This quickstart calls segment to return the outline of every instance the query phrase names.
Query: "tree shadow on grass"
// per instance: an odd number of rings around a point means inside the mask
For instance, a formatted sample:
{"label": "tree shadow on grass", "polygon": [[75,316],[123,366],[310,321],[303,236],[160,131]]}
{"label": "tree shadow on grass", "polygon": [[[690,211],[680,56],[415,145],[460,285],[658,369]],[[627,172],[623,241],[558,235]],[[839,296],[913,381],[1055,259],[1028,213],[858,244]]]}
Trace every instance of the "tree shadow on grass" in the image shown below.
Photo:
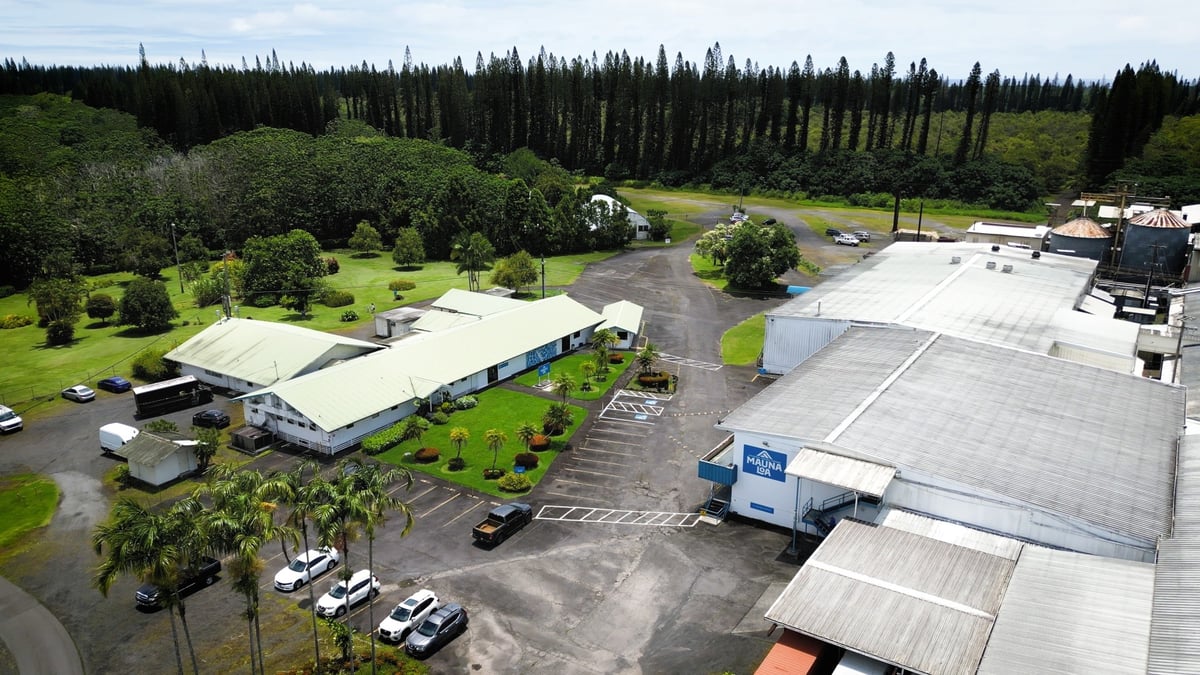
{"label": "tree shadow on grass", "polygon": [[786,291],[788,286],[780,284],[772,284],[772,285],[757,289],[750,289],[738,288],[731,286],[726,287],[725,292],[732,297],[763,300],[792,297]]}
{"label": "tree shadow on grass", "polygon": [[692,272],[695,276],[703,280],[712,281],[717,281],[723,278],[723,270],[717,269],[711,270],[704,270]]}

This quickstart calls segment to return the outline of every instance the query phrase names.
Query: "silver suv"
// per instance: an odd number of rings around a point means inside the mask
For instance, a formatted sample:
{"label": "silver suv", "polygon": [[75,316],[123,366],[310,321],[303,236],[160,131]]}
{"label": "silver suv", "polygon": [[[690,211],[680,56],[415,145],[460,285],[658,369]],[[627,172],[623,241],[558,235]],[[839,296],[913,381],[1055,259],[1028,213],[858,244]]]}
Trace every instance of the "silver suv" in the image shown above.
{"label": "silver suv", "polygon": [[380,586],[378,579],[367,570],[361,570],[354,573],[348,581],[340,581],[317,601],[317,613],[326,617],[338,617],[346,613],[348,606],[352,606],[379,594]]}

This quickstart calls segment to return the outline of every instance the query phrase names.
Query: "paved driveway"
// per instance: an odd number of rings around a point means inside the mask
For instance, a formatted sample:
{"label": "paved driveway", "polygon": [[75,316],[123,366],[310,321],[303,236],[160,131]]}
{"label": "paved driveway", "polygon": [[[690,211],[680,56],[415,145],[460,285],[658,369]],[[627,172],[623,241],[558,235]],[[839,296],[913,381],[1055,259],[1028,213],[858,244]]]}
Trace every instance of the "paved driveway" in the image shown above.
{"label": "paved driveway", "polygon": [[[432,588],[445,600],[460,601],[471,613],[470,630],[428,660],[434,672],[635,673],[749,671],[769,646],[761,604],[794,574],[796,566],[780,556],[789,543],[787,532],[741,523],[688,526],[538,520],[493,550],[474,545],[469,530],[496,501],[432,477],[419,476],[412,489],[397,494],[409,502],[417,521],[409,537],[399,538],[399,523],[385,525],[373,545],[375,569],[384,586],[376,608],[356,607],[349,620],[366,631],[417,586]],[[782,298],[738,298],[710,290],[693,277],[687,260],[690,244],[661,249],[640,249],[589,267],[568,293],[593,309],[625,298],[645,306],[646,336],[664,352],[680,358],[664,365],[681,379],[678,395],[652,403],[626,396],[643,410],[595,414],[528,499],[535,506],[582,506],[635,511],[694,512],[707,496],[708,484],[696,477],[696,458],[721,440],[714,421],[763,387],[750,368],[704,367],[718,362],[722,331],[751,315],[783,302]],[[112,496],[100,494],[98,479],[110,461],[100,457],[93,436],[103,421],[121,421],[121,406],[103,399],[52,424],[41,424],[2,442],[0,470],[34,469],[75,478],[43,542],[15,558],[8,573],[59,617],[74,638],[88,672],[171,672],[175,662],[165,614],[137,612],[132,606],[133,580],[124,580],[104,599],[88,585],[96,560],[86,539]],[[188,598],[190,631],[210,670],[237,669],[245,649],[245,623],[238,618],[241,602],[225,580]],[[274,628],[267,637],[268,669],[292,666],[309,648],[306,593],[279,594],[270,581],[285,561],[277,549],[267,551],[261,587],[263,623]],[[365,565],[367,542],[353,542],[348,561],[354,569]],[[285,466],[298,460],[282,452],[262,458],[263,466]],[[320,578],[313,589],[323,592],[332,581]]]}

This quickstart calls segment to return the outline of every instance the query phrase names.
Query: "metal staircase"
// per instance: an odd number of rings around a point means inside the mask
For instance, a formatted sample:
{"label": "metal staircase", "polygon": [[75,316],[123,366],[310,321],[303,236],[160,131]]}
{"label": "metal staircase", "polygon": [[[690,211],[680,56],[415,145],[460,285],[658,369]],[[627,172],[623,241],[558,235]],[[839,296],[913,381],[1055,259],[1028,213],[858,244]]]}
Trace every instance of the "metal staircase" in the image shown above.
{"label": "metal staircase", "polygon": [[836,524],[835,515],[845,509],[853,506],[857,503],[862,503],[878,505],[881,501],[877,497],[858,495],[853,491],[848,491],[824,500],[817,506],[811,497],[805,504],[802,510],[802,521],[814,527],[824,536],[828,536]]}

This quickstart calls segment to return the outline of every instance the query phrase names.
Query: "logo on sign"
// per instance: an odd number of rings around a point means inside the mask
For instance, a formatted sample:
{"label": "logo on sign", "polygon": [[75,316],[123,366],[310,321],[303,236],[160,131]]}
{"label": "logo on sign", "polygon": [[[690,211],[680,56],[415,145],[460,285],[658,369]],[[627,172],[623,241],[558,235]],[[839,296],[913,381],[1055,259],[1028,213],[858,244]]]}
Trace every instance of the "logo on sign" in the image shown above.
{"label": "logo on sign", "polygon": [[545,363],[538,367],[538,372],[539,376],[544,376],[550,374],[551,367],[549,363]]}
{"label": "logo on sign", "polygon": [[744,449],[743,460],[743,472],[750,474],[760,476],[781,482],[786,482],[785,468],[787,457],[784,453],[776,452],[763,448],[746,445]]}

